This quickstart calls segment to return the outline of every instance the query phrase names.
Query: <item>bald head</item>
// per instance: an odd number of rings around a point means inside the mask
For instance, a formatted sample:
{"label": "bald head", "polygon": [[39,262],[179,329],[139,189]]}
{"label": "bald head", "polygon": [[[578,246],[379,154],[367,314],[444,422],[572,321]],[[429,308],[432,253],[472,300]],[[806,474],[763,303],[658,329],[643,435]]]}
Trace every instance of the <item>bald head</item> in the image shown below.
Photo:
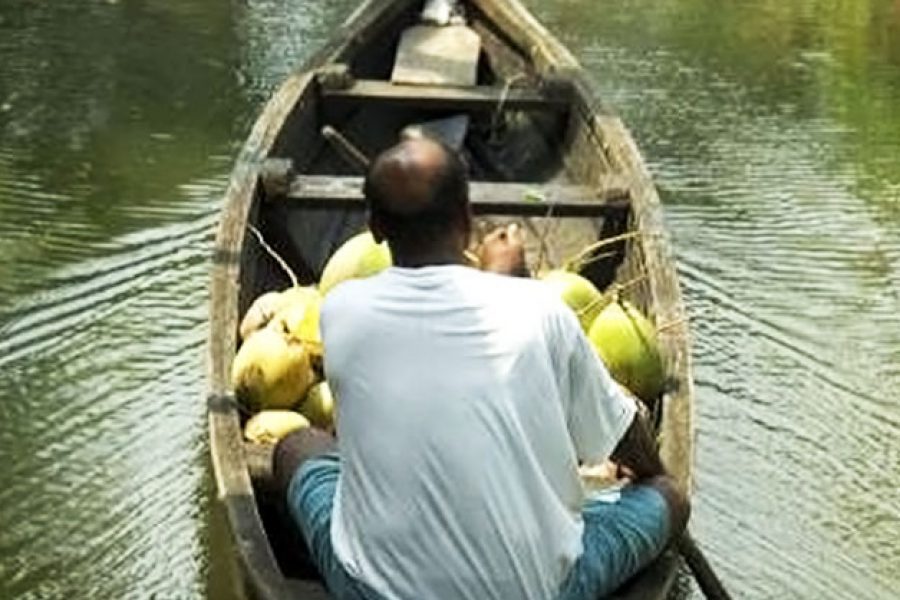
{"label": "bald head", "polygon": [[364,191],[369,208],[373,233],[386,239],[395,254],[427,254],[450,243],[465,245],[469,232],[468,183],[465,166],[454,152],[441,144],[426,138],[404,141],[380,154],[372,164],[366,177]]}

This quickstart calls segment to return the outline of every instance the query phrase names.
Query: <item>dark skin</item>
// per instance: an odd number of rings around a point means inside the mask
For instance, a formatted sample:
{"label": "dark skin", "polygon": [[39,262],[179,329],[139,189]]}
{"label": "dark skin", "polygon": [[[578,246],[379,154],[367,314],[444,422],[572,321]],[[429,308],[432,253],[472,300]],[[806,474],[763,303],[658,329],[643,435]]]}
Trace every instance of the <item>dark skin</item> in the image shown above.
{"label": "dark skin", "polygon": [[[446,156],[442,147],[426,138],[421,138],[403,142],[393,149],[387,158],[379,158],[372,173],[389,191],[384,207],[397,215],[410,215],[421,209],[428,201],[430,191],[435,185],[436,171],[446,163]],[[468,206],[460,208],[452,215],[445,236],[432,238],[428,243],[412,247],[401,247],[393,243],[388,237],[385,226],[374,212],[370,212],[368,226],[377,242],[387,240],[392,252],[392,259],[396,266],[411,268],[439,265],[467,264],[465,253],[472,232],[472,216]]]}
{"label": "dark skin", "polygon": [[631,424],[622,437],[611,455],[610,460],[620,466],[625,475],[634,482],[651,486],[661,493],[666,500],[669,509],[670,539],[676,539],[685,528],[690,514],[690,506],[686,496],[680,491],[674,479],[667,474],[658,453],[657,446],[644,417],[639,410],[635,415]]}
{"label": "dark skin", "polygon": [[[390,191],[384,206],[395,214],[414,214],[428,201],[429,193],[435,185],[436,171],[445,165],[447,160],[444,148],[425,137],[405,141],[392,150],[388,158],[379,160],[373,173]],[[473,228],[473,216],[467,204],[458,208],[449,220],[450,227],[442,237],[434,237],[424,244],[413,247],[401,247],[393,244],[377,214],[370,213],[369,227],[378,243],[386,239],[391,248],[394,265],[409,268],[438,265],[469,264],[465,252],[469,245]],[[521,233],[515,224],[491,232],[482,241],[477,252],[481,270],[507,275],[527,275],[524,250],[521,240]]]}
{"label": "dark skin", "polygon": [[[414,214],[429,199],[429,192],[435,185],[436,171],[447,163],[446,150],[441,146],[425,138],[404,141],[376,161],[373,173],[389,192],[385,197],[385,208],[398,215]],[[674,539],[684,528],[689,514],[689,506],[685,497],[666,473],[659,457],[656,445],[642,416],[638,413],[610,457],[633,481],[653,486],[663,495],[669,507],[671,532]],[[470,241],[473,221],[470,208],[467,203],[452,214],[445,234],[411,247],[392,244],[385,227],[376,214],[370,212],[369,227],[378,243],[386,239],[391,248],[394,264],[401,267],[410,268],[439,265],[468,265],[469,261],[465,253]],[[483,239],[477,253],[482,270],[507,275],[528,276],[522,232],[516,225],[495,229]],[[320,452],[333,449],[333,438],[323,432],[306,430],[293,434],[280,442],[275,453],[275,476],[285,492],[292,475],[303,460]]]}

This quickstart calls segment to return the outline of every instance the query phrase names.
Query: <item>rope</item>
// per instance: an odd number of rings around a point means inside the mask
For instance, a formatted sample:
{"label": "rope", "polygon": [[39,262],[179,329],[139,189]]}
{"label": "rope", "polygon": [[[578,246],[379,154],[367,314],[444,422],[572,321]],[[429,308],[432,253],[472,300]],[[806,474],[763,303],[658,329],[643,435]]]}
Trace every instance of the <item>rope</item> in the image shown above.
{"label": "rope", "polygon": [[299,283],[295,274],[285,261],[271,247],[265,240],[260,231],[252,224],[248,223],[247,227],[254,235],[259,243],[265,251],[268,254],[274,259],[287,275],[291,281],[293,287],[299,287]]}

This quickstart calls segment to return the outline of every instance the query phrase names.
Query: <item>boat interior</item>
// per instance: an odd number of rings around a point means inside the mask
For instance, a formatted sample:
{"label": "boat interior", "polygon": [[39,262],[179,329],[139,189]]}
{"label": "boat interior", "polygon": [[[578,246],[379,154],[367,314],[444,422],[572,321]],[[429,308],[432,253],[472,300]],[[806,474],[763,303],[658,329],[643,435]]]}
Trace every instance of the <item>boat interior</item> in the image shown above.
{"label": "boat interior", "polygon": [[[629,196],[598,142],[592,113],[567,79],[540,72],[522,49],[472,3],[461,2],[463,24],[441,28],[421,24],[421,3],[407,2],[408,7],[378,29],[355,36],[353,46],[338,57],[341,62],[320,65],[290,112],[269,153],[250,219],[274,250],[290,264],[302,285],[315,283],[327,259],[342,242],[365,227],[365,205],[360,191],[365,162],[405,137],[424,135],[434,136],[456,149],[469,165],[473,208],[481,231],[514,219],[527,231],[529,259],[535,272],[558,267],[594,242],[627,233],[631,228]],[[462,30],[478,44],[468,74],[459,75],[462,52],[456,47],[469,42],[452,38],[436,41],[441,59],[428,49],[408,61],[425,73],[413,73],[398,81],[398,64],[404,60],[406,32],[420,30]],[[286,287],[290,282],[276,262],[257,255],[264,250],[251,237],[242,274],[242,312],[261,292]],[[621,268],[635,242],[626,240],[604,246],[581,264],[581,272],[603,290],[617,279],[632,279],[641,269]]]}
{"label": "boat interior", "polygon": [[[526,230],[528,258],[535,272],[559,267],[577,257],[581,273],[603,290],[624,282],[623,295],[646,311],[651,309],[642,275],[640,236],[628,235],[635,227],[628,187],[622,184],[598,137],[591,106],[566,77],[537,68],[525,50],[472,2],[459,2],[462,11],[446,28],[422,23],[421,2],[400,2],[407,7],[361,31],[352,31],[352,43],[326,50],[310,72],[293,75],[293,84],[300,87],[261,166],[259,184],[254,187],[249,220],[270,248],[266,249],[256,236],[246,234],[241,258],[240,315],[264,291],[287,288],[292,282],[271,254],[283,257],[302,285],[315,284],[327,259],[341,243],[365,227],[365,202],[361,191],[366,162],[405,137],[434,136],[458,151],[469,165],[473,210],[482,231],[514,220]],[[283,575],[290,578],[315,579],[316,572],[306,559],[302,540],[271,496],[270,457],[264,449],[248,448],[247,457],[259,511]]]}

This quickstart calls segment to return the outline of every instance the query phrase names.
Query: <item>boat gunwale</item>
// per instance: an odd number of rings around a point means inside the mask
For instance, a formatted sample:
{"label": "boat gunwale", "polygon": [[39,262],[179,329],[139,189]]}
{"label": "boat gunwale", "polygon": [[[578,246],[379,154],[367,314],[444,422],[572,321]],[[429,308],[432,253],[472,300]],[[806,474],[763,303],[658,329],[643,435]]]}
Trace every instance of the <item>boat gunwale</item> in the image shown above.
{"label": "boat gunwale", "polygon": [[287,579],[281,572],[265,531],[255,500],[242,444],[243,437],[237,409],[231,394],[229,373],[237,342],[238,294],[240,287],[240,263],[249,216],[260,191],[257,168],[268,154],[300,98],[315,85],[315,67],[345,58],[359,42],[363,31],[372,36],[418,0],[366,0],[342,25],[326,45],[309,59],[303,67],[286,78],[264,106],[238,156],[224,197],[222,214],[216,236],[210,287],[210,327],[207,348],[207,394],[210,453],[219,499],[224,505],[241,562],[241,570],[255,594],[263,598],[303,597],[312,599],[329,597],[319,583]]}
{"label": "boat gunwale", "polygon": [[[262,524],[243,451],[239,414],[230,392],[230,365],[235,353],[242,254],[247,224],[261,191],[256,169],[270,152],[291,113],[304,94],[316,93],[315,67],[347,60],[361,43],[360,31],[387,26],[420,0],[367,0],[344,23],[333,38],[298,71],[289,76],[266,104],[238,156],[226,193],[216,240],[210,288],[210,328],[208,341],[207,392],[210,451],[219,498],[224,502],[247,581],[261,598],[329,598],[321,584],[286,578],[279,567]],[[649,291],[659,326],[664,320],[669,326],[658,335],[680,387],[665,396],[661,452],[666,463],[688,494],[692,488],[693,444],[693,384],[690,373],[689,331],[668,237],[663,225],[661,204],[647,168],[631,136],[621,120],[606,111],[595,96],[591,82],[573,56],[517,1],[467,0],[498,26],[533,61],[541,77],[566,79],[574,88],[573,106],[580,111],[585,126],[593,130],[606,157],[628,182],[633,214],[641,234],[644,258],[656,266],[647,269]],[[668,591],[674,577],[677,563],[670,562],[658,586]]]}

